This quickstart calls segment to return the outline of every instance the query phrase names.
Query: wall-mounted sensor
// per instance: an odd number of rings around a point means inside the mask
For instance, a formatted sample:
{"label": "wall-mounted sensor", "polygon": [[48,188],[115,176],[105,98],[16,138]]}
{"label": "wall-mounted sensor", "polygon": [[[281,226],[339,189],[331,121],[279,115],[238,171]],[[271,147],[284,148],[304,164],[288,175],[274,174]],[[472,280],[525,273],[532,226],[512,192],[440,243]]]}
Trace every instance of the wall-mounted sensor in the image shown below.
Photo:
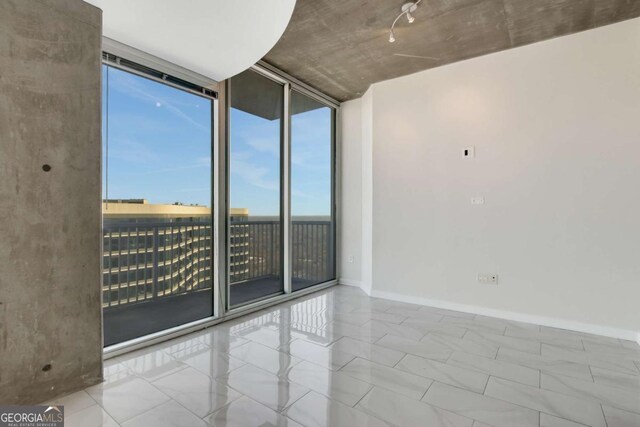
{"label": "wall-mounted sensor", "polygon": [[471,158],[475,157],[475,148],[473,146],[469,147],[463,148],[462,153],[463,157],[466,158]]}

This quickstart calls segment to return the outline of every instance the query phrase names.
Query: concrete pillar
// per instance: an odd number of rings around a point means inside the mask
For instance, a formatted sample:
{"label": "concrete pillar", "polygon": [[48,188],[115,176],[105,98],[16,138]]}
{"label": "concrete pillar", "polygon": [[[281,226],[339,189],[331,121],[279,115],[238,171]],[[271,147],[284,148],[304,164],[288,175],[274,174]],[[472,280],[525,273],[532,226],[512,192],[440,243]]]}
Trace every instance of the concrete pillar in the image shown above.
{"label": "concrete pillar", "polygon": [[0,5],[0,404],[33,404],[100,382],[102,378],[101,276],[101,187],[100,168],[101,138],[101,11],[80,0],[1,0]]}

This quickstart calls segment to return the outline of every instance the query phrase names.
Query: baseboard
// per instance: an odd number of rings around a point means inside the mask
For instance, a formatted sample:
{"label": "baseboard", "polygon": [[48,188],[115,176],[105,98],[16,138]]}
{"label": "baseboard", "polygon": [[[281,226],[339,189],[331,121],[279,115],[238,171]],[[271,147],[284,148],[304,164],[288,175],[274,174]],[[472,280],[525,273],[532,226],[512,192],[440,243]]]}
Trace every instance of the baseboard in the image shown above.
{"label": "baseboard", "polygon": [[338,280],[339,284],[357,287],[362,288],[362,284],[361,281],[348,279],[341,278]]}
{"label": "baseboard", "polygon": [[360,281],[349,279],[340,278],[339,280],[338,278],[338,283],[342,285],[357,287],[359,288],[369,296],[371,296],[371,286]]}
{"label": "baseboard", "polygon": [[418,297],[389,292],[373,290],[369,295],[373,297],[408,303],[421,305],[476,314],[509,320],[528,323],[585,333],[633,341],[637,341],[640,345],[640,332],[584,323],[562,319],[552,318],[508,311],[488,308],[484,307]]}

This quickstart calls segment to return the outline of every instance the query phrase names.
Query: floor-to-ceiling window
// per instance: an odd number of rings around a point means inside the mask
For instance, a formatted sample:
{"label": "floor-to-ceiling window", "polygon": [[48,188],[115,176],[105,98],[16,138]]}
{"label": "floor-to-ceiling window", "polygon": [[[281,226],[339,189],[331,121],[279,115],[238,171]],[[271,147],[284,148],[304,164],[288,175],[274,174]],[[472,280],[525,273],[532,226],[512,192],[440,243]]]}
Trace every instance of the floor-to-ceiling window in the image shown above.
{"label": "floor-to-ceiling window", "polygon": [[297,91],[292,90],[290,103],[291,131],[291,262],[292,291],[294,291],[331,280],[335,278],[335,262],[334,179],[334,158],[335,110],[327,105]]}
{"label": "floor-to-ceiling window", "polygon": [[213,315],[212,208],[212,172],[213,98],[163,82],[163,75],[156,77],[105,64],[103,68],[103,302],[105,347]]}
{"label": "floor-to-ceiling window", "polygon": [[227,292],[228,307],[231,308],[284,293],[283,268],[282,161],[284,125],[284,85],[252,70],[248,70],[230,79],[229,135],[228,156],[229,201],[228,224],[229,284]]}
{"label": "floor-to-ceiling window", "polygon": [[[335,137],[336,105],[274,72],[256,66],[227,81],[228,111],[228,138],[223,146],[215,143],[216,93],[105,53],[103,76],[103,297],[105,347],[203,319],[222,318],[227,311],[321,284],[335,281]],[[214,237],[214,223],[226,222],[227,228]]]}
{"label": "floor-to-ceiling window", "polygon": [[229,266],[228,307],[232,308],[286,292],[293,292],[335,279],[335,177],[335,108],[306,91],[294,89],[291,83],[259,68],[253,68],[234,77],[229,82],[229,179],[228,258]]}

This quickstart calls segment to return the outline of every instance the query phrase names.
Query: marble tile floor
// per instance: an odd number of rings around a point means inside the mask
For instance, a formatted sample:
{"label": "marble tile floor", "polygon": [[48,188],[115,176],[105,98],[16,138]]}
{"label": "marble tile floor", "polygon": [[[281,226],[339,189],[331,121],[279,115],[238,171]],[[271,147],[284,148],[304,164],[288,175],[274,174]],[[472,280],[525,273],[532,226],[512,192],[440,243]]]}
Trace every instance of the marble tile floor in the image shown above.
{"label": "marble tile floor", "polygon": [[105,382],[47,403],[65,404],[66,427],[119,426],[128,427],[201,426],[467,426],[557,427],[561,426],[640,427],[640,346],[633,342],[368,297],[356,287],[336,286],[235,320],[105,361]]}

